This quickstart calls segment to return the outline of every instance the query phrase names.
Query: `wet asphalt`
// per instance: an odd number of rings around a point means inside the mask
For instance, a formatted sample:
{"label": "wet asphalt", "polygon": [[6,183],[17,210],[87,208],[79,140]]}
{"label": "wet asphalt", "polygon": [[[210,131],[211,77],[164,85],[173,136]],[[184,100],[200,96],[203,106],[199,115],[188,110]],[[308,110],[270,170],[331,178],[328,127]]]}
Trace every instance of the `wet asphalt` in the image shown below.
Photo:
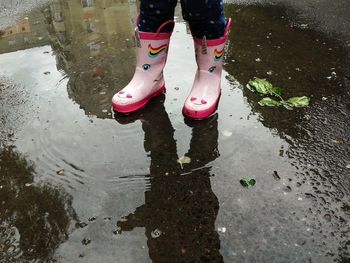
{"label": "wet asphalt", "polygon": [[[34,5],[5,0],[0,3],[0,185],[0,262],[311,262],[350,262],[350,235],[349,231],[350,209],[349,193],[350,185],[350,68],[349,3],[345,1],[236,1],[225,5],[226,16],[232,17],[233,23],[225,55],[221,98],[217,113],[208,120],[197,122],[184,119],[181,113],[182,106],[191,86],[196,68],[192,41],[188,27],[182,19],[180,9],[176,10],[176,25],[172,38],[165,74],[167,93],[151,101],[143,110],[127,116],[111,112],[110,100],[114,93],[124,87],[132,77],[135,57],[133,35],[137,5],[126,1],[87,1],[64,0],[55,2],[36,1]],[[245,84],[254,77],[265,78],[281,88],[285,97],[306,95],[311,98],[310,107],[291,110],[263,107],[258,104],[260,97],[247,89]],[[238,182],[244,177],[254,178],[257,182],[253,187],[245,188]],[[191,157],[191,163],[179,165],[177,161],[182,156]]]}

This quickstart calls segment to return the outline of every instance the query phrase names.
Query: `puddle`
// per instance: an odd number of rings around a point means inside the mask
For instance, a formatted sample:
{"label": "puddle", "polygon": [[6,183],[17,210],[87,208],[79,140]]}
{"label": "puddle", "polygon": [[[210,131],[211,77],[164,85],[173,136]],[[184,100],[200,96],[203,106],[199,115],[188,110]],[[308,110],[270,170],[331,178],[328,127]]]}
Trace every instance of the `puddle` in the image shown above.
{"label": "puddle", "polygon": [[[2,211],[0,215],[2,261],[115,262],[172,262],[175,258],[182,262],[343,262],[349,259],[349,167],[350,163],[349,148],[349,51],[346,42],[329,34],[296,24],[293,12],[281,5],[226,5],[226,15],[234,18],[234,26],[229,38],[222,80],[222,95],[217,115],[203,122],[185,121],[181,113],[182,105],[191,87],[196,67],[192,41],[188,28],[181,18],[181,10],[176,10],[177,22],[172,39],[165,73],[167,93],[155,99],[143,110],[128,116],[115,115],[111,111],[111,97],[132,78],[135,57],[133,31],[138,6],[125,1],[99,2],[66,0],[47,4],[28,13],[15,25],[2,32],[0,40],[0,163]],[[281,87],[286,97],[306,95],[311,97],[311,107],[289,111],[284,109],[264,108],[258,105],[259,98],[244,87],[252,77],[262,77]],[[248,188],[241,187],[240,180],[245,177],[256,179],[256,185]],[[177,160],[184,156],[191,158],[180,165]]]}

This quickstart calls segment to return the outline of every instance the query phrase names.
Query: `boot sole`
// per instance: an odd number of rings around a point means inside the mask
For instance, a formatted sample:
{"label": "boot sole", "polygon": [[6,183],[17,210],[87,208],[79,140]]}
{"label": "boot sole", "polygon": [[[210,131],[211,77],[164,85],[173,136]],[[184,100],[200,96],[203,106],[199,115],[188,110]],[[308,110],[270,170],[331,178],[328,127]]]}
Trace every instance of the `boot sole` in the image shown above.
{"label": "boot sole", "polygon": [[199,111],[195,111],[197,110],[190,109],[184,106],[182,112],[185,117],[188,118],[195,120],[203,120],[208,118],[214,114],[217,110],[221,96],[221,90],[218,98],[216,102],[212,106],[205,110]]}
{"label": "boot sole", "polygon": [[165,92],[165,85],[163,85],[163,86],[148,96],[142,100],[131,104],[123,105],[117,104],[113,102],[112,103],[113,110],[118,112],[121,113],[130,113],[138,110],[146,105],[152,98],[157,96]]}

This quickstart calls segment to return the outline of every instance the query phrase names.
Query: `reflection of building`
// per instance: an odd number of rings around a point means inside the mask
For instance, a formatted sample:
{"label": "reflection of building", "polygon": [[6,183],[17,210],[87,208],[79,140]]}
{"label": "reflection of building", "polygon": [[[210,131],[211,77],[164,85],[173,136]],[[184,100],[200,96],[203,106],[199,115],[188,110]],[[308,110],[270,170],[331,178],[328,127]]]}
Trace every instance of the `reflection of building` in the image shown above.
{"label": "reflection of building", "polygon": [[37,11],[31,12],[31,14],[18,22],[13,26],[5,30],[0,36],[0,54],[5,53],[11,52],[15,51],[49,44],[49,40],[47,34],[46,26],[43,18],[43,14]]}
{"label": "reflection of building", "polygon": [[66,72],[69,78],[68,89],[69,96],[79,104],[88,115],[95,115],[102,118],[107,116],[105,111],[110,108],[110,99],[115,92],[126,84],[132,76],[134,68],[134,52],[133,31],[137,10],[136,5],[122,0],[106,0],[102,1],[84,0],[67,0],[51,4],[46,13],[46,17],[49,22],[49,32],[53,47],[56,52],[58,68]]}

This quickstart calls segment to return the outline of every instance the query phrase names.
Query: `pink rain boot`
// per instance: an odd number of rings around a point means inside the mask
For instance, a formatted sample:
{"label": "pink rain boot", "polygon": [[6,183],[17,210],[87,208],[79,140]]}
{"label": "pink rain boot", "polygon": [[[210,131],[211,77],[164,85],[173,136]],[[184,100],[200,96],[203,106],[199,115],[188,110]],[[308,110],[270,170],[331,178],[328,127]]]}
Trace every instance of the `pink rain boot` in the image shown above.
{"label": "pink rain boot", "polygon": [[232,20],[229,17],[223,36],[217,39],[208,40],[204,37],[200,39],[194,37],[194,42],[197,65],[198,67],[192,89],[184,104],[183,113],[188,117],[196,119],[204,119],[211,115],[216,109],[221,92],[220,84],[221,84],[222,63],[224,50],[229,28]]}
{"label": "pink rain boot", "polygon": [[145,105],[151,98],[165,92],[165,87],[163,75],[163,69],[167,60],[168,48],[170,40],[171,32],[167,33],[162,33],[160,32],[163,27],[171,23],[174,24],[174,20],[169,20],[162,24],[158,29],[156,33],[144,32],[138,31],[137,26],[135,29],[135,35],[137,44],[136,59],[136,69],[133,78],[127,86],[113,96],[112,101],[113,109],[118,112],[125,113],[129,113],[137,110]]}

